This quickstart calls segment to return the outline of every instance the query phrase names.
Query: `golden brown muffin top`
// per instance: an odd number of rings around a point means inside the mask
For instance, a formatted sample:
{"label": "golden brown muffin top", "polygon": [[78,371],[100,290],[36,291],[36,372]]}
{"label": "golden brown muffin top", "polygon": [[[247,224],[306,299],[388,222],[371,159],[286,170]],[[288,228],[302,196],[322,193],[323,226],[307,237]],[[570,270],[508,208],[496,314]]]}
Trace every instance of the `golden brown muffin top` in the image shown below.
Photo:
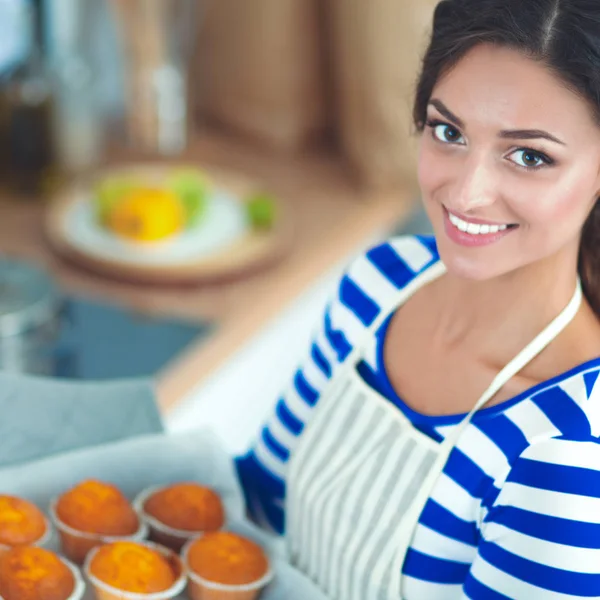
{"label": "golden brown muffin top", "polygon": [[36,547],[21,546],[0,552],[0,595],[6,600],[67,600],[74,590],[75,586],[75,579],[73,574],[57,555],[50,551]]}
{"label": "golden brown muffin top", "polygon": [[144,511],[162,523],[173,528],[193,532],[215,531],[222,527],[225,519],[224,509],[219,495],[210,489],[195,483],[180,483],[167,487],[152,494],[144,503]]}
{"label": "golden brown muffin top", "polygon": [[229,585],[242,585],[255,582],[265,576],[269,568],[268,560],[262,548],[253,542],[241,536],[228,532],[211,532],[203,535],[192,543],[188,551],[187,560],[189,568],[195,573],[208,581]]}
{"label": "golden brown muffin top", "polygon": [[15,546],[35,543],[46,533],[47,525],[43,513],[32,503],[26,500],[7,495],[0,495],[0,545]]}
{"label": "golden brown muffin top", "polygon": [[142,544],[125,541],[102,545],[93,557],[90,564],[90,573],[103,582],[119,590],[136,593],[144,593],[148,594],[162,592],[172,587],[177,579],[177,575],[168,560],[157,551]]}
{"label": "golden brown muffin top", "polygon": [[115,485],[95,480],[86,480],[60,496],[56,505],[56,514],[62,522],[78,531],[111,536],[125,536],[135,534],[139,527],[139,518],[127,499]]}

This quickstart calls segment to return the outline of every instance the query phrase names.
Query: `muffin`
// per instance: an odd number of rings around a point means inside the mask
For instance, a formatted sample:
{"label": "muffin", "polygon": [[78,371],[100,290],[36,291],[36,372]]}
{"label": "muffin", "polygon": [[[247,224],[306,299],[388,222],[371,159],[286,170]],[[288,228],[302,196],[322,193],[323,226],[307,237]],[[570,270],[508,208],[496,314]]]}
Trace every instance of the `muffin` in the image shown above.
{"label": "muffin", "polygon": [[43,544],[50,532],[47,520],[41,511],[32,503],[23,499],[7,495],[0,495],[0,545],[11,547],[23,545]]}
{"label": "muffin", "polygon": [[201,533],[219,530],[225,522],[225,512],[220,496],[212,490],[196,483],[180,483],[169,486],[150,488],[141,493],[133,504],[149,525],[151,539],[167,546],[176,551],[180,550],[187,541]]}
{"label": "muffin", "polygon": [[172,551],[151,543],[139,543],[128,541],[117,541],[97,548],[90,553],[86,561],[85,572],[93,585],[98,600],[109,600],[127,598],[129,594],[136,594],[136,598],[149,594],[155,600],[177,596],[185,586],[186,580],[181,561]]}
{"label": "muffin", "polygon": [[114,485],[95,480],[88,480],[79,484],[59,497],[51,506],[51,515],[59,532],[63,551],[72,560],[79,564],[83,562],[88,552],[97,545],[119,539],[145,539],[147,532],[147,528],[122,492]]}
{"label": "muffin", "polygon": [[83,596],[84,586],[82,579],[74,568],[52,552],[42,548],[30,546],[20,546],[0,552],[0,596],[6,600],[78,600]]}
{"label": "muffin", "polygon": [[270,581],[273,576],[267,556],[260,546],[245,538],[233,533],[220,531],[204,534],[188,543],[184,550],[183,557],[190,581],[189,591],[192,600],[253,600]]}
{"label": "muffin", "polygon": [[78,531],[109,536],[126,536],[134,534],[139,526],[139,518],[127,499],[116,486],[95,480],[88,480],[79,484],[62,495],[56,503],[56,515],[64,523]]}

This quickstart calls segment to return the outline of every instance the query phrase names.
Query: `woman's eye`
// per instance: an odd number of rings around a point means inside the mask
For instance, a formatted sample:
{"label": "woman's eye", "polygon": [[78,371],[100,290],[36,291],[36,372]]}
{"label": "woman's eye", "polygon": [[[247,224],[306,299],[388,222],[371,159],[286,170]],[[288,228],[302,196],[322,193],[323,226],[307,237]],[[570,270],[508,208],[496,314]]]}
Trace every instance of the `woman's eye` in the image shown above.
{"label": "woman's eye", "polygon": [[552,163],[551,159],[539,152],[528,149],[519,149],[512,153],[509,157],[518,166],[530,169],[536,169]]}
{"label": "woman's eye", "polygon": [[451,125],[439,123],[432,125],[433,133],[434,138],[444,143],[450,143],[459,144],[463,143],[463,139],[460,131]]}

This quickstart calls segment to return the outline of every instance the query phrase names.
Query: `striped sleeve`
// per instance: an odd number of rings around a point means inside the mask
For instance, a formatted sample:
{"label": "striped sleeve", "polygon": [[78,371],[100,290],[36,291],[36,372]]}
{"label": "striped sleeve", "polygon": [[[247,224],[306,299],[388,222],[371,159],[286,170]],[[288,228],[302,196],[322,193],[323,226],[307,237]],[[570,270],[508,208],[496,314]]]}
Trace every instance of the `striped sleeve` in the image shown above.
{"label": "striped sleeve", "polygon": [[544,440],[529,446],[514,463],[495,503],[486,516],[482,525],[482,540],[464,586],[463,597],[473,599],[494,599],[534,598],[540,600],[600,597],[600,440],[593,438],[573,440],[561,437]]}
{"label": "striped sleeve", "polygon": [[274,412],[259,434],[250,452],[236,460],[238,475],[243,488],[251,517],[263,527],[280,534],[284,533],[286,480],[288,462],[327,382],[333,377],[349,355],[355,345],[363,341],[367,328],[399,289],[408,283],[420,272],[438,258],[429,238],[404,237],[391,240],[370,250],[353,261],[341,279],[334,296],[329,303],[320,322],[305,360],[293,375],[287,389],[277,401]]}

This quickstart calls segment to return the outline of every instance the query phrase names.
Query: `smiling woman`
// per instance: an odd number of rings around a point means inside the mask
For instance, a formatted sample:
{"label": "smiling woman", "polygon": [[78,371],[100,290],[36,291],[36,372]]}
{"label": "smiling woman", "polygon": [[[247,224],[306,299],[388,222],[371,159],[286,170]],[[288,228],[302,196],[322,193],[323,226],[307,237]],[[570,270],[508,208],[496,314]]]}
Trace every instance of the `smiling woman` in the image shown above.
{"label": "smiling woman", "polygon": [[442,0],[435,13],[433,32],[417,88],[414,119],[420,134],[419,175],[424,203],[436,237],[395,238],[369,251],[352,262],[325,314],[306,361],[298,370],[250,453],[236,463],[255,519],[285,535],[291,559],[334,600],[411,600],[600,598],[600,378],[600,2],[590,0]]}
{"label": "smiling woman", "polygon": [[[554,74],[516,50],[487,43],[471,48],[456,67],[443,73],[432,91],[432,97],[427,104],[423,126],[425,133],[421,145],[420,180],[427,210],[434,223],[444,223],[446,235],[438,237],[443,259],[466,276],[480,279],[501,275],[527,265],[536,266],[536,260],[551,256],[575,264],[581,245],[582,224],[590,214],[600,188],[598,134],[593,113],[579,95],[566,86],[560,86]],[[596,302],[594,285],[584,274],[584,287],[591,301]],[[485,252],[461,252],[461,246],[485,248]],[[583,259],[598,253],[595,247],[584,248]],[[501,230],[494,233],[476,226],[482,223]],[[499,236],[507,239],[502,245],[495,244]]]}
{"label": "smiling woman", "polygon": [[[435,160],[439,178],[427,172],[430,162],[427,156],[421,162],[421,185],[431,192],[453,195],[458,184],[462,189],[449,208],[473,216],[503,212],[502,218],[514,218],[521,231],[513,233],[511,243],[522,252],[520,260],[523,264],[551,253],[571,238],[571,254],[577,248],[579,268],[586,297],[596,311],[600,312],[600,204],[597,200],[600,187],[598,166],[600,154],[598,143],[600,116],[600,12],[594,3],[557,0],[517,3],[475,2],[441,2],[437,9],[431,45],[425,59],[416,97],[414,119],[418,129],[432,128],[435,141],[460,145],[469,159],[442,188],[442,168],[456,169],[458,156],[454,156],[452,166],[439,155]],[[527,178],[499,176],[490,160],[490,143],[502,158],[523,170],[540,171]],[[502,201],[488,211],[485,204],[498,195],[493,185],[503,187]],[[470,179],[472,186],[485,180],[487,188],[478,190],[462,185]],[[435,152],[425,136],[422,153]],[[555,218],[566,218],[565,227],[557,228]]]}

